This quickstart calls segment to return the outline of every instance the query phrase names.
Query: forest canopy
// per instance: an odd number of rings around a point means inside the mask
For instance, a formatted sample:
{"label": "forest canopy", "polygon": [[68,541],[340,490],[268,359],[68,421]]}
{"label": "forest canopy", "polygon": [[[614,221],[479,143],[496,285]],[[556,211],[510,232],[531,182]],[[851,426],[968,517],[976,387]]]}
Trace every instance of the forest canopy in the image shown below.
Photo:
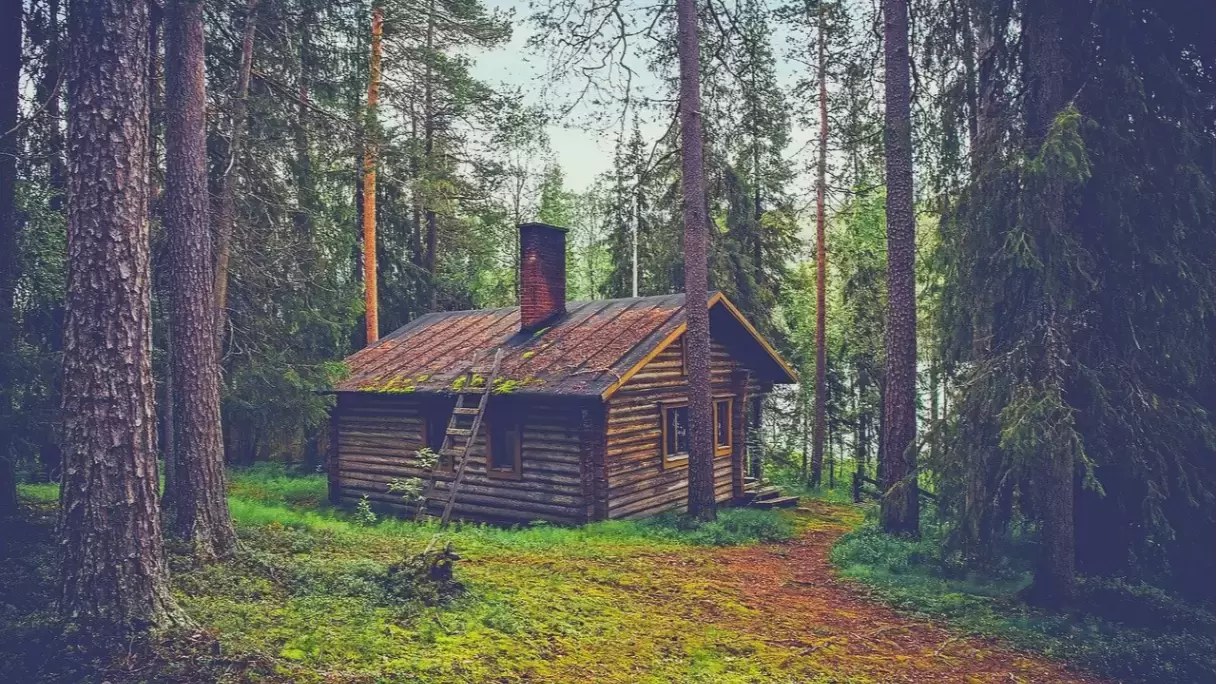
{"label": "forest canopy", "polygon": [[[520,296],[518,225],[535,221],[566,227],[569,300],[667,295],[705,287],[723,292],[799,371],[801,382],[748,409],[759,430],[749,447],[750,471],[815,491],[855,479],[877,483],[883,531],[915,539],[927,524],[943,531],[937,553],[970,569],[994,569],[1029,543],[1036,567],[1026,600],[1051,607],[1073,601],[1078,576],[1128,579],[1209,603],[1213,598],[1215,517],[1215,115],[1213,3],[1091,0],[679,0],[675,3],[563,0],[494,4],[477,0],[268,0],[160,1],[8,0],[0,25],[0,339],[0,515],[15,514],[18,482],[85,482],[70,464],[99,447],[103,412],[80,395],[104,382],[102,340],[129,340],[138,372],[113,386],[134,396],[129,425],[142,425],[131,469],[161,468],[172,496],[159,505],[155,479],[143,483],[139,501],[166,507],[169,536],[186,535],[200,556],[224,556],[237,546],[223,495],[223,467],[279,460],[313,474],[325,470],[332,388],[351,353],[429,312],[515,306]],[[105,112],[129,113],[128,142],[102,147]],[[527,56],[535,77],[497,81],[493,62]],[[136,85],[114,86],[89,64],[111,58]],[[174,490],[174,478],[216,487],[210,501]],[[140,187],[110,188],[108,179],[130,170]],[[129,237],[133,252],[102,243],[101,234]],[[122,325],[93,327],[107,305]]]}

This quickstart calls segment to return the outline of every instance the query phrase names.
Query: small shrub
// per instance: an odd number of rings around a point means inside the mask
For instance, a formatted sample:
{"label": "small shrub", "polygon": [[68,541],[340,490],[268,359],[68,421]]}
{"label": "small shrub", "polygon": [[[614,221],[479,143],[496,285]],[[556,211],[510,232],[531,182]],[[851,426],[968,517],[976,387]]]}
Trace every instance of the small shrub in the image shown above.
{"label": "small shrub", "polygon": [[795,534],[795,524],[790,518],[776,511],[740,508],[719,510],[717,520],[702,523],[687,515],[675,513],[665,513],[640,521],[639,525],[645,530],[660,537],[706,546],[724,546],[790,540]]}
{"label": "small shrub", "polygon": [[371,527],[376,525],[378,519],[376,513],[371,508],[367,495],[364,495],[357,504],[352,519],[358,525],[364,527]]}

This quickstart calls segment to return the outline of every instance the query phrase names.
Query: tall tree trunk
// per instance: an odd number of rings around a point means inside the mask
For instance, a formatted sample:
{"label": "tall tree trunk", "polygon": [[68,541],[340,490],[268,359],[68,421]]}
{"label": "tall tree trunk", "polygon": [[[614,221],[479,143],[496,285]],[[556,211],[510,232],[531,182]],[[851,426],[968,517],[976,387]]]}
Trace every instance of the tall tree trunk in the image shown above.
{"label": "tall tree trunk", "polygon": [[[964,99],[966,104],[969,151],[974,176],[980,157],[977,153],[978,133],[978,114],[979,102],[977,93],[976,50],[975,34],[972,23],[972,0],[963,0],[956,12],[960,28],[962,61],[964,68]],[[986,16],[981,22],[990,20]]]}
{"label": "tall tree trunk", "polygon": [[68,145],[71,154],[68,205],[68,272],[64,364],[63,435],[65,468],[61,493],[62,593],[59,609],[63,617],[87,630],[119,638],[150,628],[165,628],[181,621],[169,587],[158,505],[153,381],[151,371],[151,288],[147,210],[148,172],[148,3],[119,0],[72,0],[69,9],[70,58]]}
{"label": "tall tree trunk", "polygon": [[434,0],[428,3],[426,33],[426,62],[424,78],[424,158],[428,187],[424,197],[426,201],[425,217],[426,225],[425,269],[428,275],[428,311],[436,311],[438,304],[438,291],[436,279],[436,272],[438,241],[438,229],[437,218],[433,203],[434,186],[431,182],[435,172],[434,150],[435,116],[433,97],[433,74],[431,64],[433,56],[435,20]]}
{"label": "tall tree trunk", "polygon": [[212,240],[209,230],[207,171],[203,4],[197,0],[168,0],[166,7],[165,39],[166,51],[166,231],[168,235],[173,286],[171,292],[171,320],[174,350],[171,366],[175,396],[175,473],[177,490],[166,513],[171,533],[191,546],[194,555],[204,560],[227,556],[236,549],[236,537],[227,506],[220,417],[220,375],[217,344]]}
{"label": "tall tree trunk", "polygon": [[681,179],[683,200],[685,305],[687,330],[684,336],[689,387],[689,513],[701,521],[713,520],[716,516],[710,363],[711,352],[708,308],[706,304],[708,294],[707,225],[700,95],[700,69],[697,0],[677,0],[677,43],[680,75]]}
{"label": "tall tree trunk", "polygon": [[[308,118],[309,113],[310,77],[313,59],[312,28],[317,19],[313,4],[306,0],[302,5],[302,13],[299,26],[298,81],[298,104],[293,129],[293,138],[295,150],[294,177],[296,188],[296,208],[293,214],[293,224],[299,237],[312,247],[312,218],[315,207]],[[249,0],[252,5],[257,0]]]}
{"label": "tall tree trunk", "polygon": [[801,386],[797,404],[797,419],[801,433],[802,439],[801,460],[800,481],[804,483],[809,482],[809,463],[811,435],[810,436],[809,414],[807,404],[807,393]]}
{"label": "tall tree trunk", "polygon": [[910,99],[910,68],[907,0],[883,0],[885,67],[885,129],[887,238],[888,256],[887,272],[888,302],[885,332],[886,374],[884,461],[886,480],[880,515],[883,531],[917,537],[919,506],[916,477],[915,430],[916,355],[914,257],[914,231]]}
{"label": "tall tree trunk", "polygon": [[818,10],[818,61],[817,76],[819,84],[820,135],[817,164],[817,200],[816,247],[817,270],[815,338],[816,352],[815,395],[815,428],[812,467],[812,486],[817,488],[821,484],[826,426],[826,262],[825,199],[828,123],[826,76],[825,2],[821,1]]}
{"label": "tall tree trunk", "polygon": [[227,301],[231,244],[235,223],[235,186],[239,168],[242,142],[244,133],[256,27],[256,13],[258,0],[247,0],[241,59],[237,80],[237,86],[230,105],[231,111],[228,129],[228,148],[222,174],[220,178],[218,195],[219,205],[215,213],[215,305],[217,309],[217,344],[222,347],[227,327]]}
{"label": "tall tree trunk", "polygon": [[377,114],[381,73],[381,43],[383,15],[379,6],[373,8],[371,35],[371,54],[365,132],[365,149],[363,165],[363,185],[362,190],[363,212],[363,277],[365,288],[365,314],[366,344],[371,345],[379,339],[377,279],[376,230],[376,167],[378,151],[378,127]]}
{"label": "tall tree trunk", "polygon": [[[12,435],[14,369],[17,344],[18,326],[15,318],[14,299],[19,271],[15,192],[17,173],[18,136],[16,130],[20,93],[20,75],[22,63],[22,26],[23,0],[5,0],[0,7],[0,519],[15,514],[17,510],[15,463]],[[0,557],[4,556],[4,547],[0,542]]]}
{"label": "tall tree trunk", "polygon": [[[1075,554],[1074,525],[1074,462],[1071,450],[1047,447],[1041,451],[1044,461],[1032,478],[1037,512],[1041,528],[1041,548],[1030,593],[1033,600],[1044,605],[1068,605],[1074,596]],[[1028,146],[1033,154],[1037,154],[1050,131],[1054,118],[1065,106],[1063,87],[1064,62],[1061,31],[1062,9],[1059,0],[1026,0],[1023,14],[1026,25],[1029,90],[1027,117]],[[1034,201],[1035,209],[1040,213],[1049,235],[1058,235],[1066,231],[1064,187],[1060,177],[1048,170]],[[1061,359],[1060,341],[1067,333],[1057,328],[1055,308],[1048,295],[1040,294],[1044,299],[1041,305],[1042,324],[1049,328],[1043,358],[1049,360]],[[1042,382],[1062,392],[1059,373],[1047,360],[1039,371]],[[1046,261],[1044,271],[1051,272],[1051,261]]]}
{"label": "tall tree trunk", "polygon": [[[148,75],[150,96],[149,144],[149,220],[160,217],[164,226],[164,208],[161,201],[164,177],[160,168],[159,132],[164,123],[163,63],[161,33],[164,17],[164,7],[150,2],[149,51]],[[176,395],[172,373],[174,350],[172,325],[166,325],[166,358],[163,370],[164,400],[160,414],[162,426],[159,447],[163,459],[161,505],[162,512],[174,510],[172,500],[176,492],[176,432],[175,407]],[[167,263],[158,263],[159,268],[153,270],[154,291],[159,302],[170,301],[173,286],[171,268]]]}

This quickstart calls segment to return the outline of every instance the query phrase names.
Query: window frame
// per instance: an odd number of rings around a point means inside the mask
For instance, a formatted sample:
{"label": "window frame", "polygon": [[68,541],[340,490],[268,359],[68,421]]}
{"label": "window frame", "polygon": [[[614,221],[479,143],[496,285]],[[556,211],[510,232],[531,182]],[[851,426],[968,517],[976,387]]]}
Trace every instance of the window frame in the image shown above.
{"label": "window frame", "polygon": [[[483,420],[485,431],[485,444],[484,453],[486,474],[488,478],[518,481],[523,479],[522,464],[522,451],[524,431],[524,422],[521,415],[515,411],[505,411],[501,409],[494,414],[486,416]],[[494,468],[495,430],[514,430],[516,437],[511,461],[512,469],[507,471]]]}
{"label": "window frame", "polygon": [[688,467],[689,461],[689,455],[688,451],[669,454],[668,449],[668,411],[683,408],[687,410],[688,404],[687,400],[673,400],[659,403],[660,413],[660,425],[661,429],[660,438],[661,469]]}
{"label": "window frame", "polygon": [[[733,420],[733,409],[734,395],[717,395],[712,398],[712,402],[714,414],[714,439],[715,453],[718,454],[730,453],[734,447]],[[727,407],[726,418],[727,440],[726,444],[720,444],[718,440],[719,434],[719,405],[725,403]]]}
{"label": "window frame", "polygon": [[455,459],[447,457],[442,454],[442,448],[455,404],[449,405],[439,402],[433,401],[422,404],[420,413],[421,423],[420,433],[421,441],[421,448],[431,448],[432,430],[432,421],[441,422],[438,417],[447,412],[447,419],[442,421],[442,426],[439,436],[439,448],[433,450],[439,458],[439,471],[444,472],[455,472]]}

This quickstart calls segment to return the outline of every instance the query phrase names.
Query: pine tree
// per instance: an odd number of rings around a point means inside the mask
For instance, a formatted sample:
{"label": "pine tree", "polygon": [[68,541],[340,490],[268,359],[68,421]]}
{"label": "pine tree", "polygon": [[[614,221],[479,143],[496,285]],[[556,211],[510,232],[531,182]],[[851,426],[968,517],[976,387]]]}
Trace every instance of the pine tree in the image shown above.
{"label": "pine tree", "polygon": [[222,344],[227,324],[227,300],[231,243],[236,219],[235,190],[246,123],[254,44],[257,25],[256,14],[259,0],[247,0],[245,8],[245,23],[237,81],[231,100],[227,136],[228,148],[220,179],[218,195],[219,204],[215,212],[216,259],[215,280],[216,305],[218,310],[217,341]]}
{"label": "pine tree", "polygon": [[906,0],[883,0],[885,69],[885,122],[887,245],[887,307],[885,347],[884,453],[884,493],[880,516],[883,530],[890,533],[915,536],[919,534],[919,502],[915,448],[916,338],[916,312],[914,270],[915,257],[910,102],[910,62],[908,42],[908,5]]}
{"label": "pine tree", "polygon": [[380,6],[374,6],[372,12],[370,73],[368,83],[363,167],[362,196],[363,279],[365,294],[365,318],[366,344],[371,345],[379,339],[378,305],[377,246],[376,230],[377,214],[377,197],[376,178],[379,94],[381,81],[381,47],[383,24],[383,14]]}
{"label": "pine tree", "polygon": [[228,512],[220,422],[220,372],[216,328],[214,252],[209,225],[206,154],[203,5],[192,0],[168,0],[165,19],[166,77],[166,172],[165,225],[169,238],[173,284],[171,292],[172,357],[174,421],[173,487],[167,497],[165,514],[170,533],[187,543],[197,557],[206,560],[230,555],[236,548],[236,535]]}
{"label": "pine tree", "polygon": [[69,6],[70,58],[68,148],[72,154],[69,196],[69,273],[64,361],[63,423],[64,475],[61,497],[61,526],[63,557],[61,616],[83,628],[119,638],[150,628],[164,628],[177,622],[179,614],[169,588],[158,501],[153,387],[150,364],[150,278],[147,211],[148,155],[148,4],[121,0],[73,0]]}
{"label": "pine tree", "polygon": [[[17,118],[20,99],[20,76],[22,64],[22,38],[23,0],[11,0],[0,7],[0,23],[3,27],[0,37],[0,102],[0,520],[12,515],[17,511],[17,497],[12,422],[15,384],[12,369],[16,362],[17,324],[13,303],[19,272],[15,193],[17,181]],[[0,541],[0,558],[4,555],[3,545]]]}
{"label": "pine tree", "polygon": [[684,225],[685,311],[687,326],[684,341],[688,369],[690,438],[688,507],[690,514],[703,521],[716,519],[716,508],[713,455],[713,422],[710,386],[710,337],[708,309],[705,303],[708,293],[707,266],[707,229],[700,94],[700,62],[698,36],[698,14],[696,0],[677,0],[677,35],[680,72],[681,185]]}

